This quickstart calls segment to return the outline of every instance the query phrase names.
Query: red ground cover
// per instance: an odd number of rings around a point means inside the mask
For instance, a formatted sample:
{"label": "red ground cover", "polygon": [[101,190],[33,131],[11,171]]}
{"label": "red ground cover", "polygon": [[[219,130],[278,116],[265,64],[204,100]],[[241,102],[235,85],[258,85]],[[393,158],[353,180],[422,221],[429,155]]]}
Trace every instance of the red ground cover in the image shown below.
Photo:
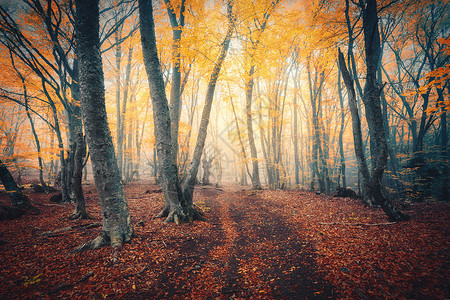
{"label": "red ground cover", "polygon": [[[163,197],[157,186],[144,182],[129,184],[125,187],[136,233],[131,243],[124,246],[115,264],[111,259],[111,248],[104,248],[75,255],[69,254],[75,247],[95,237],[100,229],[101,218],[94,186],[85,186],[88,210],[93,220],[71,221],[67,219],[74,207],[70,204],[56,204],[49,202],[49,195],[35,193],[27,190],[33,204],[40,209],[41,215],[25,215],[19,219],[0,222],[0,279],[0,299],[46,298],[201,299],[443,299],[450,297],[448,288],[449,268],[449,205],[441,203],[424,203],[411,206],[405,211],[413,217],[407,222],[388,224],[382,210],[364,207],[358,199],[334,198],[304,191],[254,191],[238,187],[227,186],[222,188],[197,187],[194,201],[205,213],[208,221],[182,225],[166,224],[153,217],[163,206]],[[5,193],[0,193],[0,202],[4,204],[9,202]]]}

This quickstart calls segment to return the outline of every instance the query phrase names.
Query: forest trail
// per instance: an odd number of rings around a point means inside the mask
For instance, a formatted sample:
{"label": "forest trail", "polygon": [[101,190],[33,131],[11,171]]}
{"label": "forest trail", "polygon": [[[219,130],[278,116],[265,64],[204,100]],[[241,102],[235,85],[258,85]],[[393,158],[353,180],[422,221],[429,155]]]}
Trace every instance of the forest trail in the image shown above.
{"label": "forest trail", "polygon": [[[0,228],[0,260],[2,266],[0,272],[0,299],[43,298],[182,299],[278,299],[403,298],[441,299],[448,296],[449,209],[446,203],[425,203],[412,206],[407,210],[412,217],[411,221],[397,224],[368,226],[364,224],[386,224],[386,218],[380,210],[364,207],[358,199],[335,198],[306,191],[255,190],[234,186],[221,187],[200,186],[195,189],[195,204],[204,211],[207,221],[181,225],[167,224],[153,217],[163,206],[163,198],[158,186],[147,183],[128,183],[125,188],[135,229],[135,236],[130,244],[124,246],[115,264],[111,260],[111,249],[107,247],[74,255],[69,254],[75,247],[98,235],[101,215],[93,185],[85,186],[88,212],[93,216],[92,220],[71,221],[67,219],[73,209],[72,205],[53,204],[48,200],[50,196],[26,190],[32,201],[42,212],[40,216],[26,215],[19,219],[2,222]],[[0,193],[0,202],[6,204],[8,200],[6,194]]]}
{"label": "forest trail", "polygon": [[276,298],[293,299],[333,298],[333,292],[331,286],[326,284],[324,279],[314,272],[317,268],[314,261],[314,250],[311,244],[301,234],[301,224],[295,227],[286,222],[286,217],[280,214],[281,210],[277,204],[260,198],[257,191],[245,191],[230,192],[205,198],[205,203],[213,212],[211,220],[224,235],[222,239],[225,250],[224,265],[221,276],[226,284],[221,291],[224,296],[235,298],[257,298],[263,295]]}

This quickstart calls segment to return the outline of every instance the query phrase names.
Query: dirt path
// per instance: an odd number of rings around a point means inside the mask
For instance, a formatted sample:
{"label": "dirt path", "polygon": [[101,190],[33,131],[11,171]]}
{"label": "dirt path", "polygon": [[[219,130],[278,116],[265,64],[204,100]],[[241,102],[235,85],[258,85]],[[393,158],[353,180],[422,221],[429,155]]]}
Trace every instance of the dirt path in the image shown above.
{"label": "dirt path", "polygon": [[182,297],[204,299],[208,298],[231,299],[331,299],[335,298],[332,287],[316,274],[317,267],[314,262],[314,250],[309,242],[299,235],[297,230],[284,221],[285,216],[280,215],[281,211],[275,204],[262,200],[257,193],[248,191],[226,192],[205,187],[199,191],[203,200],[200,204],[207,213],[209,227],[203,234],[195,235],[183,240],[165,242],[168,248],[172,247],[177,257],[169,262],[159,275],[155,290],[165,294],[154,294],[149,290],[141,291],[140,296],[151,297],[177,298]]}
{"label": "dirt path", "polygon": [[250,298],[261,296],[288,299],[309,299],[318,298],[322,299],[333,298],[332,288],[321,279],[315,272],[317,267],[314,263],[314,250],[309,242],[287,223],[279,208],[273,203],[261,199],[257,192],[247,191],[241,191],[217,197],[211,197],[206,200],[207,205],[215,212],[213,216],[219,230],[224,230],[224,244],[228,251],[228,256],[223,258],[225,267],[220,275],[225,284],[221,291],[224,296]]}

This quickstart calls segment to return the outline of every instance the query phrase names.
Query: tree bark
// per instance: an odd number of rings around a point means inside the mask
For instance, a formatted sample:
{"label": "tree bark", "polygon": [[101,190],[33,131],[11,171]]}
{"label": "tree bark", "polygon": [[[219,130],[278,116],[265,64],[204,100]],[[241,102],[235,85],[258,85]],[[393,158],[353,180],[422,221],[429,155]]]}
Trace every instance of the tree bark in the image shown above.
{"label": "tree bark", "polygon": [[205,104],[202,114],[198,136],[189,172],[184,180],[183,191],[183,195],[187,202],[192,206],[192,200],[196,178],[207,135],[207,130],[216,85],[220,72],[223,63],[227,54],[232,34],[236,24],[235,21],[235,17],[232,11],[234,0],[228,0],[227,5],[228,29],[225,37],[221,45],[222,46],[220,50],[219,55],[213,69],[209,82],[206,95]]}
{"label": "tree bark", "polygon": [[260,181],[258,160],[256,146],[254,138],[253,129],[252,110],[251,105],[252,107],[252,96],[253,92],[254,78],[253,79],[255,69],[255,65],[252,65],[249,70],[247,74],[248,78],[245,84],[246,104],[245,109],[246,107],[247,130],[250,149],[250,153],[252,161],[252,177],[251,175],[252,187],[254,189],[261,189],[261,185]]}
{"label": "tree bark", "polygon": [[181,85],[181,62],[180,45],[184,24],[185,0],[181,0],[180,13],[180,17],[178,21],[175,12],[170,1],[171,0],[164,0],[167,7],[167,11],[172,28],[172,35],[173,33],[172,42],[172,83],[170,99],[170,112],[171,128],[172,150],[174,156],[175,162],[177,162],[178,156],[178,136],[181,107],[181,96],[182,92]]}
{"label": "tree bark", "polygon": [[99,13],[98,0],[76,0],[76,37],[79,68],[80,97],[83,119],[93,167],[95,183],[101,207],[103,228],[99,236],[93,240],[77,248],[76,251],[98,248],[109,243],[115,249],[120,248],[124,242],[129,242],[133,235],[133,229],[126,199],[124,193],[119,170],[117,165],[112,138],[108,125],[105,103],[105,97],[104,78],[100,51],[99,32]]}
{"label": "tree bark", "polygon": [[117,159],[118,166],[120,174],[122,175],[123,167],[123,129],[122,125],[123,121],[122,119],[121,100],[121,67],[122,47],[122,43],[120,42],[122,30],[122,25],[114,32],[116,47],[115,59],[116,65],[116,93],[115,97],[116,105],[116,121],[117,123],[116,128],[117,132],[116,137]]}
{"label": "tree bark", "polygon": [[366,118],[369,129],[371,154],[372,154],[372,170],[369,182],[370,192],[376,203],[380,205],[390,220],[396,221],[407,220],[409,217],[397,209],[388,198],[383,195],[381,183],[382,178],[387,165],[387,161],[388,151],[381,108],[380,95],[383,87],[378,85],[376,76],[378,68],[381,51],[380,42],[380,36],[378,27],[377,0],[367,0],[366,6],[362,6],[363,12],[364,50],[365,50],[366,70],[366,80],[363,92],[363,100],[366,111]]}
{"label": "tree bark", "polygon": [[339,67],[339,62],[338,65],[338,90],[340,103],[341,117],[341,121],[339,133],[339,145],[340,161],[341,165],[340,170],[340,176],[338,177],[342,178],[342,186],[341,186],[340,181],[339,179],[338,181],[338,186],[339,186],[343,188],[347,188],[346,179],[346,171],[345,156],[343,142],[343,138],[345,123],[345,117],[344,102],[342,93],[341,80],[341,71]]}
{"label": "tree bark", "polygon": [[84,138],[83,133],[81,128],[79,128],[77,136],[76,145],[74,156],[74,167],[72,179],[72,185],[73,193],[75,197],[75,208],[72,214],[69,218],[72,219],[84,219],[91,218],[87,215],[85,204],[85,200],[82,187],[83,165],[83,161],[86,154],[86,147]]}
{"label": "tree bark", "polygon": [[296,73],[294,77],[294,85],[293,106],[293,119],[294,117],[293,126],[294,124],[293,133],[294,157],[294,162],[295,184],[297,188],[298,188],[300,184],[299,172],[299,168],[300,162],[299,164],[298,142],[298,121],[297,100],[297,85],[298,75],[297,77],[298,68],[296,68]]}
{"label": "tree bark", "polygon": [[182,196],[177,167],[172,151],[171,136],[171,128],[168,103],[165,93],[164,84],[156,46],[156,41],[154,28],[153,11],[151,0],[139,0],[139,7],[142,49],[150,90],[154,115],[156,146],[158,158],[158,166],[161,176],[161,184],[164,192],[165,202],[164,208],[158,215],[158,217],[166,217],[165,222],[174,222],[178,224],[181,221],[191,221],[200,215],[187,200]]}
{"label": "tree bark", "polygon": [[18,186],[15,181],[13,177],[4,163],[0,159],[0,180],[4,186],[12,203],[14,207],[26,209],[31,208],[31,205],[28,197],[22,193],[22,190]]}
{"label": "tree bark", "polygon": [[73,127],[73,133],[71,133],[74,145],[75,143],[73,158],[73,171],[71,175],[72,184],[71,185],[72,191],[75,198],[75,210],[69,218],[74,219],[85,219],[90,217],[86,214],[85,200],[82,188],[82,179],[84,166],[83,162],[86,155],[86,142],[84,138],[83,129],[82,116],[80,104],[80,94],[79,77],[78,60],[75,58],[73,65],[71,92],[74,104],[71,104],[71,127]]}
{"label": "tree bark", "polygon": [[348,97],[348,102],[352,119],[352,125],[354,144],[355,155],[357,159],[359,172],[362,178],[362,184],[363,188],[362,193],[363,198],[366,203],[371,200],[367,200],[370,198],[370,189],[368,184],[370,175],[366,159],[363,148],[363,144],[361,128],[361,122],[360,117],[358,111],[356,100],[356,94],[352,77],[346,66],[345,60],[343,55],[340,49],[338,55],[339,66],[343,79],[347,89]]}

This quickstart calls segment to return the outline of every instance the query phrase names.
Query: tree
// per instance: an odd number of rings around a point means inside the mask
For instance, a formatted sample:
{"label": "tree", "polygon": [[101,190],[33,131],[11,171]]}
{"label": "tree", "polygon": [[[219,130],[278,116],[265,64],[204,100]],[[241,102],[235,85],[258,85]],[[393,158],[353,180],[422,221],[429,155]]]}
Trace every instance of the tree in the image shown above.
{"label": "tree", "polygon": [[252,161],[252,174],[251,178],[252,182],[252,187],[255,189],[261,189],[261,186],[259,172],[259,168],[256,145],[255,143],[253,129],[252,104],[255,71],[257,63],[254,56],[255,56],[263,33],[266,28],[270,16],[273,12],[278,4],[279,0],[269,1],[268,7],[264,9],[262,19],[258,19],[258,15],[255,11],[255,15],[247,22],[255,24],[256,27],[253,31],[251,25],[247,25],[248,33],[248,39],[246,47],[246,51],[248,54],[248,61],[245,67],[245,85],[246,105],[247,131],[251,157]]}
{"label": "tree", "polygon": [[0,180],[4,186],[12,203],[12,207],[0,206],[0,220],[17,218],[24,214],[26,210],[31,209],[38,213],[38,210],[32,206],[28,197],[22,193],[22,190],[17,186],[16,182],[9,171],[6,165],[0,160]]}
{"label": "tree", "polygon": [[178,155],[178,130],[180,117],[181,107],[181,61],[180,46],[183,29],[185,21],[185,0],[181,0],[179,11],[179,17],[177,20],[177,15],[175,11],[175,5],[169,0],[164,0],[167,7],[167,11],[171,25],[173,34],[172,51],[172,83],[170,99],[170,110],[171,128],[172,150],[176,162]]}
{"label": "tree", "polygon": [[164,84],[157,52],[153,16],[153,8],[150,0],[139,0],[142,50],[149,83],[154,114],[156,145],[158,156],[159,169],[162,176],[162,186],[165,198],[165,206],[157,217],[166,217],[165,222],[191,221],[197,219],[203,219],[202,214],[193,207],[193,195],[195,183],[205,142],[214,93],[221,67],[226,56],[234,26],[234,18],[232,12],[232,1],[228,1],[228,14],[229,26],[217,60],[214,65],[206,93],[206,102],[203,110],[199,132],[189,172],[185,179],[182,193],[178,175],[178,170],[173,152],[170,128],[171,128],[168,104],[164,88]]}
{"label": "tree", "polygon": [[[372,169],[369,176],[362,160],[362,170],[364,191],[364,195],[369,198],[373,198],[376,204],[380,205],[390,220],[399,221],[408,220],[409,216],[399,211],[383,193],[381,185],[383,174],[387,166],[388,147],[386,140],[382,113],[380,96],[383,86],[379,86],[377,79],[377,74],[381,52],[380,41],[380,37],[378,25],[378,9],[376,0],[360,0],[358,4],[362,11],[362,15],[364,38],[364,47],[366,66],[366,80],[362,98],[364,103],[370,138],[370,147],[372,158]],[[348,91],[352,94],[351,98],[355,98],[354,89],[352,92],[353,83],[349,77],[349,73],[345,67],[345,61],[341,52],[339,58],[341,69]],[[362,140],[359,132],[355,138],[355,148],[361,148],[356,146]],[[354,113],[352,111],[352,117],[356,117]]]}
{"label": "tree", "polygon": [[78,52],[79,70],[80,96],[82,112],[88,144],[90,151],[95,183],[101,205],[103,227],[99,236],[93,240],[78,247],[76,251],[98,248],[109,243],[115,249],[119,249],[124,243],[130,241],[133,235],[133,228],[116,159],[111,135],[108,125],[105,104],[104,78],[100,50],[99,27],[99,13],[98,0],[76,0],[75,3],[77,12],[76,17],[76,39]]}
{"label": "tree", "polygon": [[165,202],[164,208],[158,216],[162,217],[166,216],[166,222],[174,222],[178,224],[180,221],[192,219],[195,211],[192,206],[188,206],[188,204],[181,194],[181,188],[178,176],[178,170],[172,150],[170,126],[170,120],[168,102],[165,93],[165,88],[158,56],[156,45],[156,40],[154,28],[153,11],[151,0],[139,0],[139,11],[142,49],[150,90],[154,114],[155,143],[158,157],[158,166],[161,176],[161,185],[164,192]]}
{"label": "tree", "polygon": [[205,100],[205,105],[203,109],[201,119],[199,131],[196,144],[193,155],[189,172],[184,181],[183,190],[183,196],[192,206],[194,189],[201,158],[205,144],[212,105],[215,90],[221,69],[226,57],[234,29],[236,25],[233,9],[234,0],[227,0],[227,11],[228,27],[220,49],[219,54],[213,68],[208,84]]}

